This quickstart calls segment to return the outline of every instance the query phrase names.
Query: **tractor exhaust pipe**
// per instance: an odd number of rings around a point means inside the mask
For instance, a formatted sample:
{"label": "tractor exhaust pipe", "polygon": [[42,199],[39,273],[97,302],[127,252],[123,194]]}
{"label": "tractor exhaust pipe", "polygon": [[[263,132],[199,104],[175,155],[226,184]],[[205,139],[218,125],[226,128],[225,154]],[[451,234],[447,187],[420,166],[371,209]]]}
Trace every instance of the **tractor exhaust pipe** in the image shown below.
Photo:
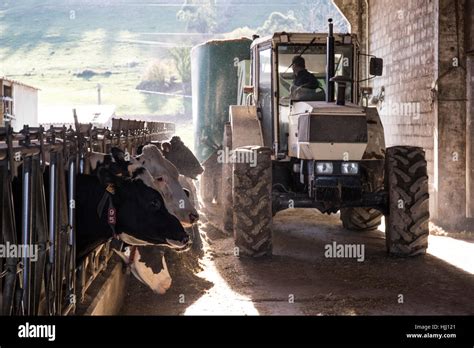
{"label": "tractor exhaust pipe", "polygon": [[335,73],[335,54],[333,30],[333,22],[332,18],[328,19],[329,27],[328,35],[327,40],[327,55],[326,78],[326,102],[334,102],[334,82],[330,80],[334,77]]}
{"label": "tractor exhaust pipe", "polygon": [[336,102],[337,105],[345,105],[345,95],[346,85],[344,82],[338,84],[338,90]]}
{"label": "tractor exhaust pipe", "polygon": [[338,93],[337,92],[336,104],[341,106],[345,105],[345,102],[346,86],[351,83],[351,79],[340,75],[335,77],[334,77],[330,80],[337,85]]}

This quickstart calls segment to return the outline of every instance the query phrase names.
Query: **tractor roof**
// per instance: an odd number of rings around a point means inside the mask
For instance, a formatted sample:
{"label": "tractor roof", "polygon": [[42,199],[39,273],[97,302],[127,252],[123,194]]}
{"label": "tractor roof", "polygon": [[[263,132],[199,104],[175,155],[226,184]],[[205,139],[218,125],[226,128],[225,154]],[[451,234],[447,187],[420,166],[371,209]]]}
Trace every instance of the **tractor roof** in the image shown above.
{"label": "tractor roof", "polygon": [[[281,43],[287,43],[306,44],[310,43],[315,38],[314,44],[326,44],[328,33],[294,33],[278,32],[271,35],[255,39],[252,44],[252,47],[271,41],[273,45]],[[336,43],[344,43],[348,44],[353,43],[357,44],[357,36],[354,34],[334,34],[335,39]]]}

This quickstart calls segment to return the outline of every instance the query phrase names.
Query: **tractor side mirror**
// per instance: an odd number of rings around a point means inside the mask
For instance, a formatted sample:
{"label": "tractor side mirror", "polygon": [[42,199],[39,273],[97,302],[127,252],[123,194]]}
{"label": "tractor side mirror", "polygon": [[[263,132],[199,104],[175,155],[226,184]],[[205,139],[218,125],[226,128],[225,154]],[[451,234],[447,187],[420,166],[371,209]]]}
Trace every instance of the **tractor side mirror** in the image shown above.
{"label": "tractor side mirror", "polygon": [[244,86],[243,89],[244,94],[253,94],[254,92],[254,86]]}
{"label": "tractor side mirror", "polygon": [[382,76],[383,74],[383,60],[382,58],[372,57],[370,60],[370,66],[369,71],[370,75],[375,76]]}

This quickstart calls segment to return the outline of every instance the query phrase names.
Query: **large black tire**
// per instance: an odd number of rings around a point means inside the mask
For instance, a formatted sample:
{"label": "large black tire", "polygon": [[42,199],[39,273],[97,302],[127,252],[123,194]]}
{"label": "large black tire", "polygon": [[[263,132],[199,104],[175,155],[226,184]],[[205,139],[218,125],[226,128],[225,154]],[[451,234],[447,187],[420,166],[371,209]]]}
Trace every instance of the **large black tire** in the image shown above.
{"label": "large black tire", "polygon": [[272,202],[271,198],[272,186],[272,173],[271,150],[265,147],[251,146],[235,149],[236,159],[242,159],[252,153],[256,161],[255,165],[248,163],[234,163],[233,168],[233,225],[235,245],[238,249],[238,256],[260,257],[272,254],[272,234],[271,230],[272,220]]}
{"label": "large black tire", "polygon": [[342,208],[340,211],[340,218],[343,224],[343,227],[349,230],[359,232],[376,230],[380,224],[383,214],[379,211],[373,208],[355,207],[349,208]]}
{"label": "large black tire", "polygon": [[386,162],[385,183],[389,196],[388,215],[386,215],[386,239],[387,251],[391,254],[401,256],[413,256],[425,253],[428,246],[429,226],[429,200],[427,166],[423,149],[418,147],[402,146],[397,146],[386,149]]}

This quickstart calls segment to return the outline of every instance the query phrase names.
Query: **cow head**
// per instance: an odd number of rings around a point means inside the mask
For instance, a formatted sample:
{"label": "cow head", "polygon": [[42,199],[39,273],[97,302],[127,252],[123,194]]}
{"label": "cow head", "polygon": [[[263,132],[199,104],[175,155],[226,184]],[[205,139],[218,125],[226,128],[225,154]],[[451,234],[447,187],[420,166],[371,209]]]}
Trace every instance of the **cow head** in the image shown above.
{"label": "cow head", "polygon": [[172,248],[179,249],[187,248],[190,243],[189,237],[180,222],[174,215],[170,214],[166,208],[163,198],[159,192],[145,183],[148,180],[153,180],[150,174],[145,168],[137,169],[133,178],[117,175],[116,171],[107,166],[103,166],[98,169],[98,177],[103,187],[107,187],[115,212],[115,230],[118,237],[127,243],[133,245],[165,245]]}
{"label": "cow head", "polygon": [[184,190],[179,181],[179,173],[175,166],[165,158],[160,150],[154,145],[148,145],[143,147],[142,154],[130,161],[137,167],[144,167],[150,172],[154,179],[157,188],[164,198],[165,204],[170,213],[176,216],[185,227],[189,227],[196,223],[199,217],[197,211],[188,196],[189,193]]}

